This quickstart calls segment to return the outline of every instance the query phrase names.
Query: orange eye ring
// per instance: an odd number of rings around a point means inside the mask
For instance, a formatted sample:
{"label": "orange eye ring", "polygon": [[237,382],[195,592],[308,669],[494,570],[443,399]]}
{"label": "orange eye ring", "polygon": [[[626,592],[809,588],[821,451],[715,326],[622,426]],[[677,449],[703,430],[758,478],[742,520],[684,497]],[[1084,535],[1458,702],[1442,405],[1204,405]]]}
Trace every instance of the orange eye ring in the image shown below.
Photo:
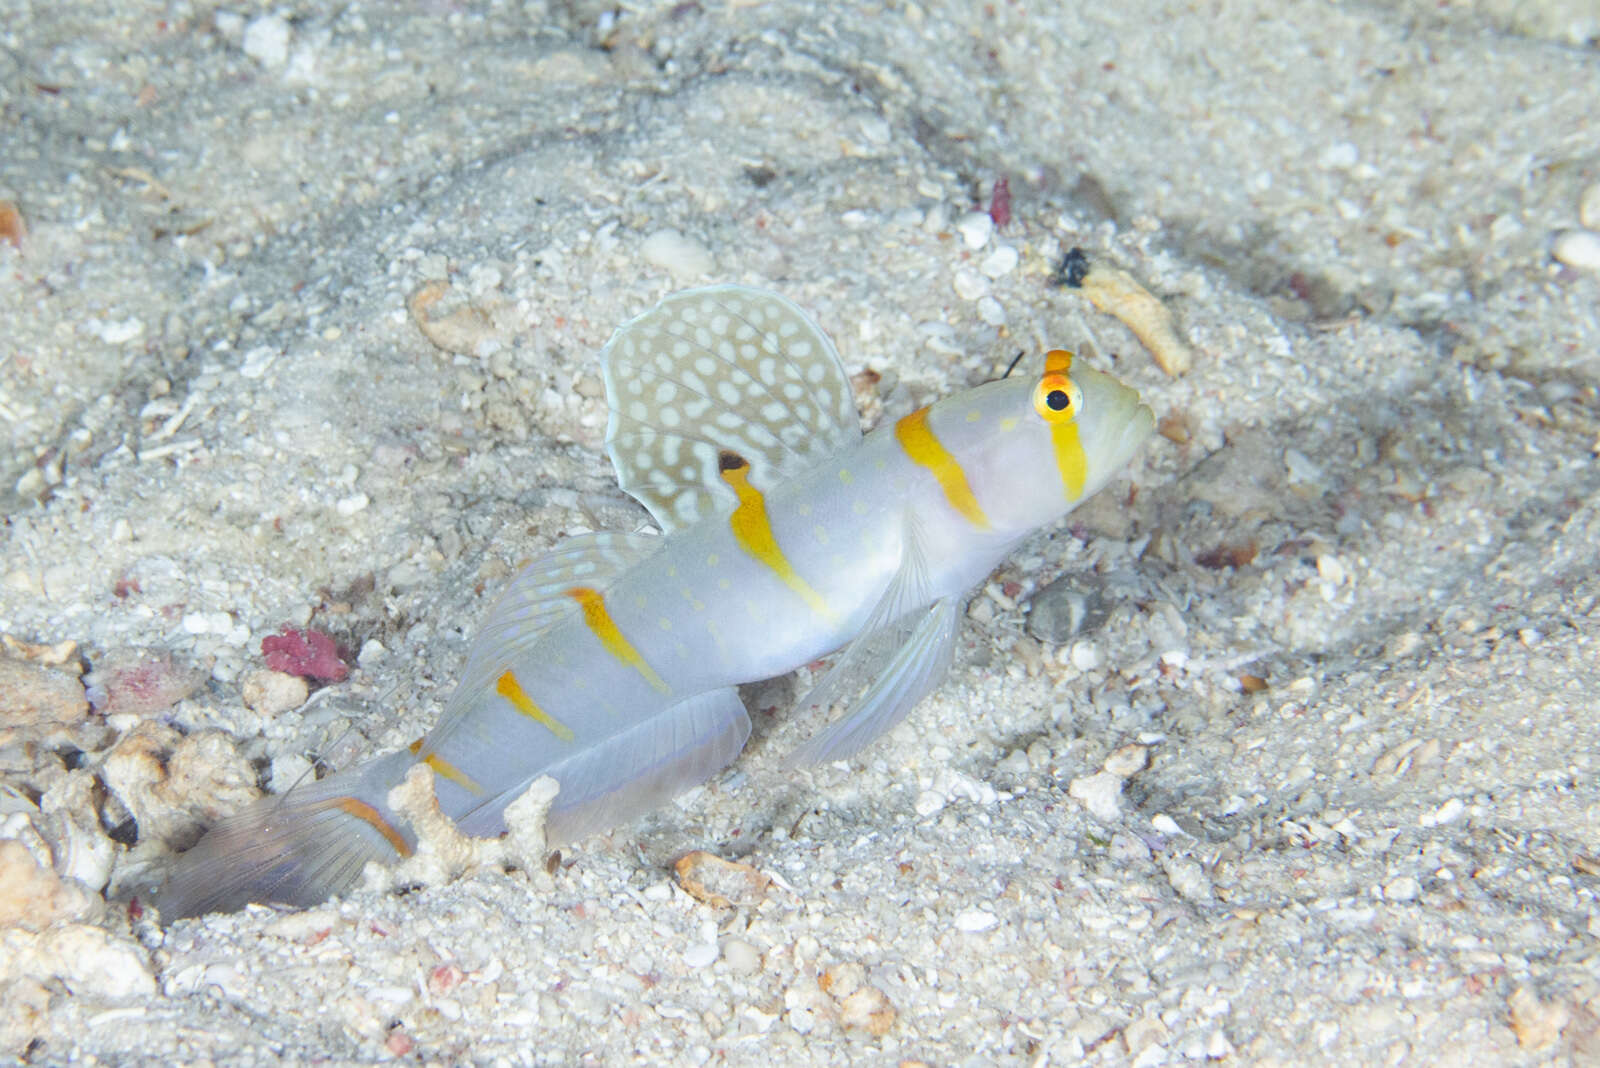
{"label": "orange eye ring", "polygon": [[1074,420],[1082,406],[1083,399],[1081,390],[1071,380],[1067,372],[1073,356],[1064,350],[1053,350],[1046,355],[1046,370],[1036,385],[1033,395],[1033,404],[1038,414],[1048,422],[1059,423]]}

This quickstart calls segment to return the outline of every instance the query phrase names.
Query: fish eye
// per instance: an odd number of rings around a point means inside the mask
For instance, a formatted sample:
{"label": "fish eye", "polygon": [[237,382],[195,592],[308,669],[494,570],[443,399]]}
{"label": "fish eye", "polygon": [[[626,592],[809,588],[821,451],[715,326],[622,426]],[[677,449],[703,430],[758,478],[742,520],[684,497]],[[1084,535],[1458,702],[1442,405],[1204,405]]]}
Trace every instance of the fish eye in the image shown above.
{"label": "fish eye", "polygon": [[1038,414],[1048,422],[1056,424],[1063,423],[1076,419],[1083,402],[1082,392],[1068,374],[1073,355],[1063,350],[1053,350],[1047,353],[1045,371],[1038,381],[1033,393],[1033,405]]}

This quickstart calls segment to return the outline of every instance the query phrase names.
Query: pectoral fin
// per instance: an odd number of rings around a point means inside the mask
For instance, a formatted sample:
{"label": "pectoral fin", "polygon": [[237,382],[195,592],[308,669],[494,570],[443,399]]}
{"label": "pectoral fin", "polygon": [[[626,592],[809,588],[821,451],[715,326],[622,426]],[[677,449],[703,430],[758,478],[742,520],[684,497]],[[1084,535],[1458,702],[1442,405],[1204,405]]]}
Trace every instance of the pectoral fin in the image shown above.
{"label": "pectoral fin", "polygon": [[[789,756],[791,767],[848,758],[900,722],[942,680],[951,662],[959,620],[958,598],[946,597],[927,608],[858,638],[833,670],[802,704],[832,703],[833,697],[840,694],[860,663],[883,663],[884,667],[842,719],[829,726]],[[885,663],[874,654],[889,639],[900,638],[897,649]]]}

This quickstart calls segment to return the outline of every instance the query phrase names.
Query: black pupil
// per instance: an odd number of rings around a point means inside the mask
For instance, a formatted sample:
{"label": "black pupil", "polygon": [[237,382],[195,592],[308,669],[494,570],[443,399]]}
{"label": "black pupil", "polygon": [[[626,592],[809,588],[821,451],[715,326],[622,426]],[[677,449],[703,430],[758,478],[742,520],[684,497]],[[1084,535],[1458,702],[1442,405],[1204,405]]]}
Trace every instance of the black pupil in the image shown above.
{"label": "black pupil", "polygon": [[1066,391],[1058,389],[1049,392],[1045,398],[1047,406],[1054,411],[1063,411],[1070,406],[1070,398]]}

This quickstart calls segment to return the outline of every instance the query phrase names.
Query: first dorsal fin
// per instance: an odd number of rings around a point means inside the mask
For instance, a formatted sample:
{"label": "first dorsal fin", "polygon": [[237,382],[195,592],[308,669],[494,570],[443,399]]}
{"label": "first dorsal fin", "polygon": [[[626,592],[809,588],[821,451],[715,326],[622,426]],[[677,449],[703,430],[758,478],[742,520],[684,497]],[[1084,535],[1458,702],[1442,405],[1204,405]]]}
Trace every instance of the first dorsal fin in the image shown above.
{"label": "first dorsal fin", "polygon": [[861,434],[850,385],[834,346],[807,314],[780,295],[736,285],[720,285],[678,292],[618,329],[601,354],[610,414],[606,444],[622,488],[646,506],[665,533],[732,510],[739,504],[734,492],[719,473],[719,454],[731,451],[748,462],[750,485],[763,492],[860,440]]}

